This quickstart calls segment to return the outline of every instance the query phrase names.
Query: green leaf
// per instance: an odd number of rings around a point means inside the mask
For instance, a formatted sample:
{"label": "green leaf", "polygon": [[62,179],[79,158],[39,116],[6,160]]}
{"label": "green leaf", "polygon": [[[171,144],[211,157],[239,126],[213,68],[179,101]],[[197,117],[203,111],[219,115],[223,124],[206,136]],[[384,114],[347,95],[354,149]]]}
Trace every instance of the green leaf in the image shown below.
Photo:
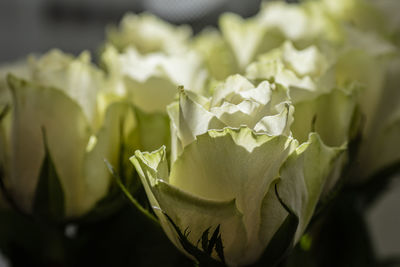
{"label": "green leaf", "polygon": [[36,188],[33,209],[34,214],[46,220],[53,221],[59,221],[63,220],[65,213],[65,205],[64,194],[62,186],[60,182],[58,174],[53,162],[48,148],[47,141],[44,129],[43,130],[43,140],[45,152],[45,156],[42,163],[38,183]]}
{"label": "green leaf", "polygon": [[299,219],[295,213],[286,205],[280,197],[277,188],[277,184],[275,184],[275,193],[280,203],[285,210],[289,213],[283,223],[278,230],[274,235],[268,245],[260,259],[257,263],[253,265],[254,267],[261,266],[275,266],[283,260],[287,256],[289,252],[293,247],[295,236],[296,231],[299,224]]}

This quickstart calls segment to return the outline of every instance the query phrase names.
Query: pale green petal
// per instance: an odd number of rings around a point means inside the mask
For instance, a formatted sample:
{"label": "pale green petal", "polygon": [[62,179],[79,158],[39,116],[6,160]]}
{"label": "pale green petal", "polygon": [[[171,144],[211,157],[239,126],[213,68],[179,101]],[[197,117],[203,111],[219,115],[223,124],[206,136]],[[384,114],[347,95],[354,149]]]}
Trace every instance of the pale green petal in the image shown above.
{"label": "pale green petal", "polygon": [[257,127],[256,131],[266,133],[272,135],[290,135],[290,126],[293,120],[293,108],[290,104],[287,90],[282,86],[265,81],[261,83],[256,87],[245,78],[239,75],[232,75],[224,82],[219,84],[210,98],[205,98],[193,92],[187,91],[183,91],[180,95],[179,105],[175,104],[170,106],[169,114],[172,124],[173,138],[178,139],[172,141],[173,145],[173,162],[177,156],[181,153],[182,148],[194,141],[198,135],[204,134],[208,129],[220,129],[227,127],[237,128],[244,126],[253,129]]}
{"label": "pale green petal", "polygon": [[161,113],[146,113],[136,109],[135,113],[137,124],[138,142],[135,147],[135,149],[140,149],[144,150],[151,151],[163,145],[169,147],[170,141],[170,126],[167,114]]}
{"label": "pale green petal", "polygon": [[259,118],[254,115],[262,107],[258,103],[253,101],[245,100],[236,105],[226,102],[225,102],[220,106],[211,108],[211,112],[226,125],[228,125],[231,127],[237,128],[241,126],[247,126],[253,129]]}
{"label": "pale green petal", "polygon": [[255,132],[261,132],[266,133],[270,135],[283,135],[290,136],[290,128],[293,122],[294,118],[293,116],[294,112],[294,107],[288,103],[286,103],[279,114],[267,116],[263,117],[254,127]]}
{"label": "pale green petal", "polygon": [[358,29],[354,27],[346,27],[347,41],[349,46],[353,48],[358,48],[363,50],[374,56],[385,56],[393,54],[396,50],[396,46],[388,41],[384,39],[376,33],[369,31],[365,32]]}
{"label": "pale green petal", "polygon": [[387,118],[393,116],[394,111],[400,107],[400,77],[399,73],[400,67],[400,52],[396,56],[389,59],[385,66],[385,70],[384,85],[382,94],[382,98],[380,99],[379,108],[376,114],[374,123],[373,128],[378,129],[382,126],[381,125],[387,122]]}
{"label": "pale green petal", "polygon": [[[137,170],[141,178],[154,210],[159,218],[164,229],[169,237],[177,247],[184,251],[172,226],[166,219],[162,211],[169,215],[183,232],[186,228],[190,233],[188,238],[195,246],[201,237],[204,231],[211,227],[210,233],[219,225],[223,244],[225,257],[228,264],[235,264],[240,261],[246,244],[246,234],[242,220],[242,215],[237,209],[234,200],[222,201],[214,201],[195,196],[187,192],[181,190],[165,182],[164,175],[168,175],[166,168],[162,167],[167,165],[165,157],[165,149],[161,149],[152,153],[142,153],[137,151],[131,159]],[[217,258],[214,252],[213,256]]]}
{"label": "pale green petal", "polygon": [[357,100],[360,105],[362,114],[365,118],[364,132],[369,132],[373,126],[372,124],[378,111],[378,105],[381,100],[384,83],[384,66],[380,60],[364,51],[358,49],[354,49],[347,52],[340,56],[335,66],[336,70],[336,77],[339,88],[348,88],[355,85],[361,88],[358,99]]}
{"label": "pale green petal", "polygon": [[0,65],[0,108],[5,105],[11,102],[11,97],[9,88],[7,84],[7,78],[6,80],[7,75],[11,73],[17,76],[25,78],[29,78],[30,74],[30,72],[28,66],[26,62],[21,60],[22,61],[18,61],[9,63],[4,63]]}
{"label": "pale green petal", "polygon": [[170,159],[171,163],[173,163],[182,150],[182,145],[180,139],[178,138],[179,118],[179,103],[180,102],[176,101],[167,106],[167,111],[170,122],[171,148],[170,155]]}
{"label": "pale green petal", "polygon": [[122,97],[122,98],[126,96],[126,90],[123,79],[123,74],[121,71],[121,66],[119,58],[119,53],[115,47],[111,45],[106,45],[101,55],[101,64],[106,70],[107,75],[106,80],[107,85],[104,89],[105,92],[109,92]]}
{"label": "pale green petal", "polygon": [[331,93],[322,95],[315,99],[308,101],[303,101],[294,105],[295,109],[294,116],[294,121],[291,129],[294,137],[301,143],[307,141],[309,132],[317,131],[324,143],[330,146],[340,146],[347,142],[352,125],[351,124],[356,105],[355,96],[338,89],[334,89]]}
{"label": "pale green petal", "polygon": [[302,101],[307,99],[314,98],[328,89],[328,88],[323,87],[316,84],[316,81],[312,80],[309,76],[302,77],[298,77],[292,70],[286,69],[284,65],[280,62],[276,60],[268,60],[260,59],[262,60],[250,64],[246,71],[246,77],[256,81],[259,80],[267,80],[271,82],[276,82],[290,89],[290,96],[293,101],[296,102]]}
{"label": "pale green petal", "polygon": [[138,108],[147,113],[156,112],[165,113],[165,107],[173,101],[178,91],[178,86],[184,86],[190,90],[200,92],[204,89],[207,76],[207,72],[203,68],[201,59],[195,52],[186,52],[179,55],[167,55],[159,53],[155,53],[144,55],[139,54],[137,51],[131,48],[122,54],[117,54],[113,48],[109,48],[109,53],[106,49],[103,59],[105,63],[109,65],[109,68],[113,70],[113,75],[117,77],[116,79],[123,79],[124,86],[128,96]]}
{"label": "pale green petal", "polygon": [[309,140],[298,147],[293,154],[291,154],[281,169],[281,179],[277,185],[279,195],[286,205],[290,207],[300,219],[299,226],[296,233],[295,242],[299,240],[310,220],[314,212],[316,206],[325,187],[328,178],[336,159],[346,150],[343,148],[334,148],[326,146],[319,137],[318,134],[313,133],[309,135]]}
{"label": "pale green petal", "polygon": [[104,158],[113,166],[118,167],[123,159],[120,158],[120,151],[124,135],[122,127],[126,127],[131,122],[126,120],[132,119],[131,113],[133,112],[133,108],[129,105],[125,103],[114,103],[109,106],[106,112],[103,126],[97,134],[91,136],[92,146],[86,148],[87,152],[84,161],[84,171],[83,176],[85,184],[84,188],[85,192],[84,198],[80,204],[82,212],[86,212],[95,205],[98,200],[107,195],[111,178],[110,173],[104,163]]}
{"label": "pale green petal", "polygon": [[257,61],[249,65],[246,71],[246,76],[253,80],[261,80],[265,79],[279,83],[288,88],[291,99],[294,103],[314,98],[321,94],[326,93],[336,86],[335,81],[334,69],[329,66],[328,59],[323,56],[315,46],[310,46],[302,50],[296,50],[290,42],[285,42],[282,46],[267,53],[260,56]]}
{"label": "pale green petal", "polygon": [[[307,15],[302,6],[298,5],[291,5],[284,2],[273,2],[271,3],[264,3],[258,16],[259,23],[264,25],[267,27],[275,27],[282,31],[286,37],[290,40],[297,40],[303,37],[307,31],[307,28],[309,23],[309,19]],[[284,20],[281,18],[285,18]]]}
{"label": "pale green petal", "polygon": [[177,159],[172,167],[169,183],[185,191],[200,197],[217,201],[228,201],[235,198],[238,210],[244,215],[243,220],[248,236],[248,244],[246,248],[246,257],[242,259],[243,263],[249,263],[253,261],[259,256],[266,244],[260,243],[258,234],[260,225],[260,211],[263,199],[272,183],[279,175],[278,171],[290,151],[293,144],[292,139],[282,136],[272,137],[265,135],[255,135],[248,127],[235,130],[226,128],[220,131],[209,130],[206,134],[197,137],[197,141],[186,147],[181,156]]}
{"label": "pale green petal", "polygon": [[12,102],[11,95],[9,87],[7,83],[7,75],[11,73],[20,77],[28,78],[30,75],[29,69],[25,61],[17,61],[15,62],[7,63],[0,65],[0,113],[6,117],[0,118],[0,166],[6,167],[3,170],[5,176],[8,177],[9,168],[4,166],[9,166],[9,161],[11,145],[11,129],[12,107],[11,109]]}
{"label": "pale green petal", "polygon": [[362,178],[368,178],[380,171],[394,164],[398,164],[400,160],[400,108],[397,113],[393,114],[379,130],[375,132],[372,136],[365,141],[365,143],[360,152],[360,164],[358,174]]}
{"label": "pale green petal", "polygon": [[339,0],[335,1],[323,0],[324,3],[331,14],[342,21],[351,22],[351,24],[364,31],[374,32],[384,37],[389,38],[399,33],[400,25],[400,21],[396,11],[400,9],[399,1],[395,0],[382,0],[378,1],[370,0]]}
{"label": "pale green petal", "polygon": [[[236,74],[229,77],[223,82],[219,83],[219,84],[215,90],[211,102],[211,106],[218,106],[222,104],[225,99],[230,99],[239,94],[238,93],[254,89],[254,85],[248,80],[244,77],[238,74]],[[234,104],[238,104],[241,99],[238,101],[228,101]]]}
{"label": "pale green petal", "polygon": [[225,39],[221,36],[220,32],[214,29],[207,29],[196,35],[194,39],[193,44],[194,49],[200,53],[204,59],[207,68],[211,76],[212,77],[218,80],[223,80],[229,76],[239,72],[235,57]]}
{"label": "pale green petal", "polygon": [[314,77],[319,76],[325,72],[328,67],[328,61],[319,51],[316,46],[310,46],[302,50],[297,50],[291,42],[285,42],[282,48],[282,61],[300,77],[307,75]]}
{"label": "pale green petal", "polygon": [[91,125],[95,127],[100,123],[97,112],[97,93],[99,92],[104,80],[103,73],[90,62],[90,54],[86,51],[82,53],[78,58],[75,58],[71,55],[65,54],[58,50],[52,50],[39,58],[31,57],[29,62],[32,70],[32,80],[45,86],[54,87],[65,92],[70,97],[76,101],[80,106]]}
{"label": "pale green petal", "polygon": [[80,206],[85,194],[85,181],[82,176],[84,165],[84,157],[90,134],[90,128],[85,116],[79,105],[61,91],[27,82],[11,76],[8,81],[13,93],[13,119],[10,181],[17,201],[25,210],[30,210],[38,178],[40,167],[44,156],[43,129],[45,133],[50,153],[64,190],[67,216],[74,216],[82,213]]}
{"label": "pale green petal", "polygon": [[384,85],[378,111],[374,114],[375,118],[360,149],[359,161],[359,165],[355,166],[360,179],[366,179],[379,171],[400,160],[399,153],[399,145],[398,138],[399,134],[400,108],[400,92],[399,88],[400,84],[400,78],[399,74],[400,64],[400,57],[396,56],[395,58],[391,58],[389,62],[387,62],[384,80]]}
{"label": "pale green petal", "polygon": [[[171,164],[175,161],[177,157],[183,150],[183,141],[186,144],[194,140],[196,134],[204,133],[209,127],[203,124],[208,122],[217,120],[206,110],[210,104],[208,99],[190,91],[182,91],[180,95],[180,99],[171,104],[167,107],[167,112],[170,120],[171,144]],[[211,122],[210,127],[223,127],[222,123],[215,124]],[[198,118],[203,122],[199,122],[191,118]]]}
{"label": "pale green petal", "polygon": [[[226,126],[212,113],[208,111],[205,107],[191,99],[193,94],[189,94],[184,91],[180,93],[179,102],[179,122],[174,124],[177,125],[177,136],[184,147],[196,139],[196,136],[203,134],[209,129],[220,129]],[[172,120],[175,118],[171,117],[170,119]]]}
{"label": "pale green petal", "polygon": [[256,18],[260,24],[269,29],[276,29],[284,36],[283,40],[290,40],[296,43],[297,47],[305,47],[313,43],[319,43],[320,40],[332,42],[334,44],[340,40],[341,36],[341,25],[332,19],[327,9],[323,9],[323,4],[319,1],[307,1],[300,4],[293,5],[282,1],[271,1],[263,4],[259,13]]}
{"label": "pale green petal", "polygon": [[128,95],[130,100],[131,98],[135,106],[136,106],[144,112],[149,113],[165,113],[166,106],[174,100],[175,96],[178,92],[177,86],[168,79],[161,77],[152,77],[144,82],[139,82],[135,80],[128,78],[125,79],[126,88],[128,89]]}
{"label": "pale green petal", "polygon": [[243,70],[253,59],[258,51],[259,47],[263,40],[265,32],[265,28],[256,21],[249,19],[245,20],[235,14],[228,13],[221,16],[219,24],[223,35],[233,51],[237,62],[239,67]]}
{"label": "pale green petal", "polygon": [[123,18],[118,28],[116,27],[109,27],[107,30],[107,40],[121,52],[130,47],[132,47],[143,53],[163,52],[168,53],[180,53],[185,49],[188,41],[192,34],[192,32],[189,26],[175,26],[166,22],[155,16],[147,13],[136,15],[128,12]]}

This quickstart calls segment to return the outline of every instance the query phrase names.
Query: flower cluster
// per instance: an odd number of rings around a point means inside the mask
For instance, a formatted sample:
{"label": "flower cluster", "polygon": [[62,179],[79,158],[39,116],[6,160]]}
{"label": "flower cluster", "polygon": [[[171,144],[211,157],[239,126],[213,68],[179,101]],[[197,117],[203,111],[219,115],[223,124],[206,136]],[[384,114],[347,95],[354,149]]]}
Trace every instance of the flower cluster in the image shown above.
{"label": "flower cluster", "polygon": [[[280,2],[265,2],[256,16],[244,19],[234,14],[222,14],[218,29],[209,28],[194,36],[189,26],[173,26],[149,14],[127,14],[118,27],[109,28],[99,61],[101,68],[92,63],[88,51],[76,57],[54,50],[42,55],[32,55],[25,61],[3,66],[0,71],[0,162],[2,193],[10,204],[25,213],[61,222],[79,218],[89,213],[110,194],[113,185],[112,174],[141,182],[154,213],[169,239],[184,253],[201,264],[211,263],[232,266],[246,266],[262,260],[269,266],[277,263],[303,236],[319,203],[329,198],[344,183],[363,183],[381,171],[400,163],[400,46],[400,25],[390,13],[399,4],[395,1],[349,0],[333,1],[317,0],[291,4]],[[111,174],[103,160],[115,168]],[[121,185],[130,197],[135,193]]]}

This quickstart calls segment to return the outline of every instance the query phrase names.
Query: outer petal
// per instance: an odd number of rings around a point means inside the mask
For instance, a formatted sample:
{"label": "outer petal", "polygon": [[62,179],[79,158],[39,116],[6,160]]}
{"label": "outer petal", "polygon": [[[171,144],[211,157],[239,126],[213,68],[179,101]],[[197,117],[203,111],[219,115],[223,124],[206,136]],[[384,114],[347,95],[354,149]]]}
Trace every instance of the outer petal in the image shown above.
{"label": "outer petal", "polygon": [[108,47],[103,55],[103,59],[106,65],[113,71],[113,75],[120,79],[123,79],[126,92],[135,105],[143,111],[148,113],[155,112],[160,112],[164,113],[166,106],[173,101],[178,91],[177,88],[181,85],[191,90],[200,92],[203,90],[205,81],[207,77],[207,72],[203,69],[201,60],[197,54],[193,52],[187,52],[177,55],[168,55],[157,53],[142,55],[132,48],[128,49],[122,54],[117,54],[114,48]]}
{"label": "outer petal", "polygon": [[385,123],[382,128],[377,131],[365,142],[364,146],[360,152],[360,161],[361,165],[357,174],[361,176],[360,178],[367,178],[380,171],[394,164],[398,164],[400,160],[400,112],[396,112],[398,113]]}
{"label": "outer petal", "polygon": [[8,80],[13,96],[13,118],[11,160],[11,185],[19,204],[27,210],[30,210],[44,153],[43,137],[42,128],[44,129],[52,158],[61,181],[64,191],[67,215],[73,216],[80,213],[79,206],[84,197],[85,182],[82,176],[84,157],[90,134],[90,128],[85,116],[77,103],[73,101],[61,91],[31,83],[10,76]]}
{"label": "outer petal", "polygon": [[104,158],[114,166],[118,166],[123,159],[121,157],[121,144],[123,143],[124,131],[123,127],[129,126],[132,122],[133,116],[129,113],[133,113],[133,108],[130,104],[120,102],[112,104],[108,107],[102,127],[95,137],[93,134],[90,139],[91,139],[92,145],[87,147],[87,152],[84,160],[84,170],[83,177],[85,184],[84,190],[85,190],[84,198],[80,204],[80,208],[79,209],[82,213],[87,211],[94,206],[96,202],[106,195],[108,191],[110,182],[110,172],[104,164]]}
{"label": "outer petal", "polygon": [[165,148],[149,154],[137,151],[131,159],[137,170],[145,187],[146,192],[155,211],[160,220],[165,232],[176,246],[185,252],[181,245],[173,228],[161,211],[167,213],[182,230],[187,229],[191,232],[188,238],[191,242],[196,245],[204,231],[211,227],[211,231],[220,224],[222,243],[223,241],[225,257],[228,263],[234,264],[238,262],[243,253],[246,242],[246,234],[242,220],[242,216],[236,207],[234,200],[222,201],[215,201],[197,197],[181,190],[167,183],[163,179],[168,177],[167,162],[165,156]]}
{"label": "outer petal", "polygon": [[177,92],[177,85],[164,71],[162,65],[165,59],[163,55],[159,54],[152,54],[148,56],[141,56],[134,49],[130,49],[124,54],[119,54],[115,59],[118,63],[120,73],[124,80],[124,83],[129,97],[138,108],[147,113],[154,112],[165,112],[165,106],[173,101]]}
{"label": "outer petal", "polygon": [[179,137],[178,138],[179,124],[179,102],[174,102],[167,106],[167,111],[169,118],[170,122],[171,144],[171,151],[170,158],[171,164],[174,162],[183,149],[182,143]]}
{"label": "outer petal", "polygon": [[90,54],[86,51],[81,54],[78,58],[65,54],[58,50],[53,50],[38,59],[34,57],[30,57],[30,65],[32,69],[32,77],[34,81],[47,86],[54,87],[61,90],[77,102],[80,106],[88,120],[94,127],[98,126],[99,120],[97,112],[97,94],[102,85],[103,79],[104,78],[102,72],[93,66],[90,61]]}
{"label": "outer petal", "polygon": [[220,21],[220,26],[222,33],[233,51],[235,55],[238,66],[243,70],[251,61],[254,57],[258,51],[259,47],[263,40],[265,32],[265,28],[261,25],[255,21],[251,19],[247,19],[246,21],[237,15],[228,13],[221,16]]}
{"label": "outer petal", "polygon": [[179,102],[179,121],[177,121],[174,115],[169,118],[176,121],[172,122],[178,127],[177,136],[184,147],[196,139],[196,136],[203,134],[209,129],[219,129],[227,126],[221,122],[215,115],[207,110],[204,106],[197,102],[192,99],[195,95],[184,91],[180,93]]}
{"label": "outer petal", "polygon": [[120,51],[124,51],[127,47],[132,47],[143,53],[165,52],[166,53],[180,53],[186,49],[186,44],[191,36],[192,32],[189,26],[181,26],[177,27],[162,20],[153,15],[145,13],[138,15],[128,13],[123,18],[120,24],[119,28],[111,27],[107,29],[107,40]]}
{"label": "outer petal", "polygon": [[277,1],[267,2],[261,7],[261,10],[257,16],[257,21],[265,27],[277,29],[284,37],[281,39],[294,41],[299,46],[303,47],[311,44],[312,43],[316,43],[320,40],[327,40],[331,42],[336,42],[340,36],[340,24],[333,20],[329,15],[327,11],[323,9],[319,1],[315,1],[305,2],[298,5],[292,5],[284,2]]}
{"label": "outer petal", "polygon": [[351,128],[351,124],[356,105],[355,96],[338,89],[334,89],[331,93],[322,95],[316,99],[308,101],[303,101],[297,104],[295,104],[294,121],[291,129],[294,137],[301,142],[305,142],[308,138],[308,134],[314,130],[320,134],[322,140],[329,146],[340,146],[347,142]]}
{"label": "outer petal", "polygon": [[29,77],[30,73],[26,62],[22,61],[19,61],[8,64],[4,64],[0,66],[0,166],[4,167],[3,171],[7,178],[9,170],[6,166],[9,166],[10,149],[11,127],[12,110],[11,105],[12,101],[10,92],[6,77],[10,72],[21,77]]}
{"label": "outer petal", "polygon": [[228,201],[235,198],[238,210],[243,214],[243,220],[246,230],[248,239],[244,255],[240,262],[242,264],[254,262],[260,255],[267,244],[261,242],[258,234],[260,229],[260,213],[262,202],[272,183],[279,176],[278,171],[291,149],[292,139],[282,136],[272,137],[265,135],[256,135],[248,128],[232,129],[226,128],[220,131],[210,130],[205,134],[197,137],[197,140],[185,148],[183,153],[173,164],[170,176],[169,183],[187,192],[202,198],[218,201]]}
{"label": "outer petal", "polygon": [[239,72],[239,70],[234,55],[226,41],[217,30],[213,29],[206,29],[194,38],[194,49],[200,53],[203,57],[207,68],[209,72],[212,77],[218,80],[223,80],[228,77],[228,76]]}
{"label": "outer petal", "polygon": [[260,56],[257,61],[249,65],[246,71],[246,76],[254,80],[261,80],[265,79],[276,82],[283,85],[289,89],[291,100],[295,103],[317,97],[318,95],[329,92],[336,86],[335,81],[334,69],[329,68],[328,60],[319,53],[315,46],[310,46],[302,50],[296,50],[290,42],[285,42],[282,46],[267,53]]}
{"label": "outer petal", "polygon": [[4,64],[0,65],[0,108],[5,105],[11,102],[11,97],[8,85],[7,84],[7,78],[6,80],[7,75],[11,73],[20,77],[28,78],[30,76],[30,72],[28,67],[25,61],[16,61],[18,62],[13,62],[8,64]]}
{"label": "outer petal", "polygon": [[[250,91],[248,90],[254,89],[254,85],[248,80],[244,77],[238,74],[236,74],[229,77],[223,82],[219,84],[215,90],[215,91],[212,98],[211,105],[212,107],[221,105],[225,99],[233,98],[233,96],[237,95],[241,92]],[[233,101],[229,101],[234,104],[238,104],[238,102]]]}
{"label": "outer petal", "polygon": [[309,135],[309,140],[298,147],[289,157],[281,169],[281,180],[278,184],[278,193],[285,203],[297,214],[300,219],[298,229],[296,233],[295,242],[299,240],[310,220],[321,195],[325,189],[325,185],[335,163],[338,158],[345,150],[345,148],[334,148],[325,146],[317,134],[313,133]]}
{"label": "outer petal", "polygon": [[283,135],[290,136],[290,129],[292,124],[294,120],[293,116],[294,112],[294,107],[288,103],[282,103],[285,104],[279,114],[267,116],[263,118],[255,125],[254,130],[258,132],[266,133],[270,135]]}
{"label": "outer petal", "polygon": [[400,160],[399,145],[398,141],[400,120],[400,89],[399,91],[400,81],[399,73],[400,67],[400,57],[398,56],[394,58],[391,58],[386,67],[386,75],[384,80],[385,82],[379,108],[375,115],[375,119],[372,124],[360,150],[359,160],[360,164],[356,166],[357,175],[362,175],[359,178],[365,179],[372,176],[377,172],[390,165],[395,163]]}
{"label": "outer petal", "polygon": [[349,88],[354,82],[358,83],[361,90],[357,100],[360,104],[361,110],[366,119],[365,132],[371,131],[372,124],[378,111],[378,105],[381,100],[384,83],[384,66],[380,60],[361,50],[354,49],[348,51],[340,56],[335,66],[336,70],[336,76],[338,84],[341,88]]}

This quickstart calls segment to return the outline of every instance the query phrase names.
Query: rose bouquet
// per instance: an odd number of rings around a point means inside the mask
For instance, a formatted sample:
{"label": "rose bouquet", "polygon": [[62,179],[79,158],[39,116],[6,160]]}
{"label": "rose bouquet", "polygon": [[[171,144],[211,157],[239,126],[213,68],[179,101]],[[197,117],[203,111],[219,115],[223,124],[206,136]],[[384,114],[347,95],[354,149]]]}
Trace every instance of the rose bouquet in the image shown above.
{"label": "rose bouquet", "polygon": [[[101,47],[97,66],[87,51],[75,58],[56,49],[0,68],[0,248],[15,266],[130,266],[387,266],[375,257],[365,224],[365,211],[384,190],[398,171],[400,164],[399,22],[391,12],[400,5],[394,0],[380,2],[371,0],[330,1],[316,0],[290,4],[283,2],[265,2],[255,16],[244,19],[235,14],[221,14],[218,29],[208,28],[194,36],[189,26],[174,26],[150,14],[126,14],[120,25],[107,28],[107,38]],[[17,259],[19,255],[27,255],[25,260]]]}

